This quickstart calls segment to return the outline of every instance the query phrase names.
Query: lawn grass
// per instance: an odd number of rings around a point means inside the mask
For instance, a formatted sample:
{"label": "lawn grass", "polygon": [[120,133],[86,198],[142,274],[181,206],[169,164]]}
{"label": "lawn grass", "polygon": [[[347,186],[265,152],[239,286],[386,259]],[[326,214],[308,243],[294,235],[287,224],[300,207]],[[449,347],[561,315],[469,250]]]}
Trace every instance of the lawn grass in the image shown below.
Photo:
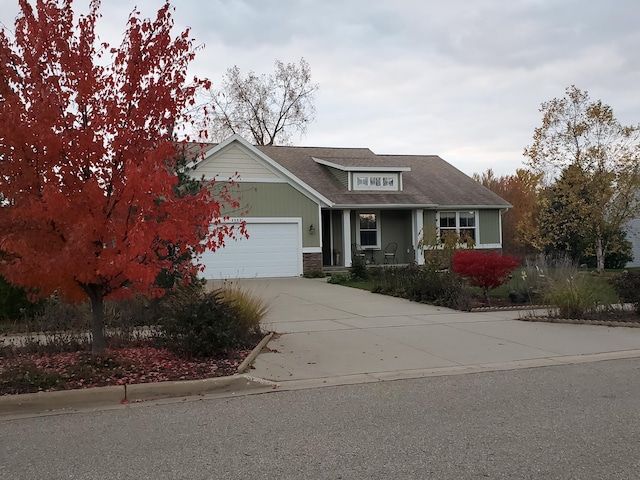
{"label": "lawn grass", "polygon": [[[588,276],[589,280],[592,284],[597,296],[602,304],[616,304],[620,302],[619,298],[609,281],[614,275],[620,272],[606,272],[600,275],[594,272],[585,271],[578,274]],[[488,295],[492,298],[507,298],[510,292],[517,289],[518,283],[522,283],[522,280],[514,275],[510,281],[490,291]],[[481,290],[477,289],[480,294]]]}

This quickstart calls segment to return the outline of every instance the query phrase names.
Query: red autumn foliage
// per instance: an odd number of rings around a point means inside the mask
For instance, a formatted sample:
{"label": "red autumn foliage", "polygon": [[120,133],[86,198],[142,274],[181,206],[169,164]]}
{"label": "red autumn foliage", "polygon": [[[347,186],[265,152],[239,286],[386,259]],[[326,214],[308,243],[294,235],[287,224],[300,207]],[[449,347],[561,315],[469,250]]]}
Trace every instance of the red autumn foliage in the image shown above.
{"label": "red autumn foliage", "polygon": [[512,271],[519,266],[520,262],[519,258],[509,255],[502,255],[495,252],[491,252],[485,253],[478,250],[458,250],[454,255],[452,261],[452,270],[456,273],[464,277],[469,278],[474,285],[482,288],[486,299],[490,289],[498,287],[507,281]]}
{"label": "red autumn foliage", "polygon": [[200,254],[207,248],[219,248],[233,231],[221,218],[222,203],[238,206],[225,190],[214,198],[207,184],[195,195],[177,196],[175,136],[190,122],[185,112],[193,108],[197,88],[209,89],[210,81],[197,79],[187,84],[187,68],[195,53],[188,30],[173,38],[172,7],[166,2],[154,19],[141,19],[138,10],[131,13],[121,45],[115,49],[99,42],[94,32],[101,2],[92,0],[88,15],[80,16],[75,26],[71,0],[39,0],[34,8],[27,0],[19,0],[21,12],[15,23],[15,33],[0,30],[0,253],[0,275],[44,297],[55,291],[73,302],[89,298],[93,309],[92,330],[95,354],[105,349],[102,311],[104,299],[121,299],[139,293],[152,297],[163,292],[153,284],[160,271],[170,271],[186,278],[198,271],[198,266],[188,261],[175,264],[173,257]]}

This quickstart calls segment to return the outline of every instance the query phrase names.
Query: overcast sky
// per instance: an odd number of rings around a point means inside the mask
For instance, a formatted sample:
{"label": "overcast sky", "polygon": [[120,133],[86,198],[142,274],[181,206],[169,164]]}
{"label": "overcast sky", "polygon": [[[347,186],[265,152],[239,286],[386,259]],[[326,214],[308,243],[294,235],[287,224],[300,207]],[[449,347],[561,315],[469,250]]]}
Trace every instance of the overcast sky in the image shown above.
{"label": "overcast sky", "polygon": [[[236,65],[244,72],[271,73],[275,59],[295,63],[303,56],[310,64],[313,80],[321,85],[316,99],[317,117],[305,137],[292,139],[295,145],[368,147],[376,153],[437,154],[469,175],[492,167],[497,174],[510,174],[523,165],[522,149],[531,143],[534,128],[541,124],[540,103],[564,95],[565,88],[573,84],[613,107],[615,115],[625,124],[640,123],[640,2],[636,0],[430,0],[185,0],[175,3],[176,32],[189,26],[196,41],[204,45],[193,64],[193,73],[219,83],[227,68]],[[103,40],[118,44],[133,3],[125,0],[104,0],[99,28]],[[0,0],[0,22],[11,28],[18,9],[18,0]],[[138,5],[144,17],[153,17],[163,0],[138,0]],[[86,10],[87,1],[75,1],[75,8]]]}

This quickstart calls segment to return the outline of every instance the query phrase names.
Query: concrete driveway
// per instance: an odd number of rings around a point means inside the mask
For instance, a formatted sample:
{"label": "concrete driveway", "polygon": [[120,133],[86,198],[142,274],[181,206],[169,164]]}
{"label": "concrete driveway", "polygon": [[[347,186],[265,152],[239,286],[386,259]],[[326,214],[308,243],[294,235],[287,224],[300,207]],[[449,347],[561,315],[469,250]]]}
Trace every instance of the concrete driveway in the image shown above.
{"label": "concrete driveway", "polygon": [[304,387],[316,385],[360,383],[386,379],[413,378],[428,376],[587,362],[617,358],[640,357],[640,328],[526,322],[516,319],[528,313],[508,311],[476,313],[460,312],[327,283],[325,279],[289,278],[291,279],[243,280],[243,284],[266,299],[272,307],[265,321],[265,327],[280,334],[267,345],[269,350],[258,356],[250,375],[287,384],[288,388]]}

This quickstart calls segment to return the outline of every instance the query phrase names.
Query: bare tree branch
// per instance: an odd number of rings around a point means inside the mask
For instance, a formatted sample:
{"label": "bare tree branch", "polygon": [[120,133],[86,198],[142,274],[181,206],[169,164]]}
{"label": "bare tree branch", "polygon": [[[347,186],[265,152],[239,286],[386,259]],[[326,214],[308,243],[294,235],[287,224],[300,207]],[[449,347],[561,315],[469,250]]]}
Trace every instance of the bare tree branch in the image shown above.
{"label": "bare tree branch", "polygon": [[275,73],[268,75],[258,75],[251,71],[244,77],[237,66],[228,69],[219,89],[213,89],[210,93],[209,100],[214,109],[211,122],[208,128],[214,141],[220,141],[229,136],[237,133],[260,145],[289,144],[293,133],[305,134],[307,125],[315,119],[314,96],[320,86],[311,82],[311,72],[308,63],[302,58],[298,65],[291,63],[285,64],[277,59],[275,63]]}

